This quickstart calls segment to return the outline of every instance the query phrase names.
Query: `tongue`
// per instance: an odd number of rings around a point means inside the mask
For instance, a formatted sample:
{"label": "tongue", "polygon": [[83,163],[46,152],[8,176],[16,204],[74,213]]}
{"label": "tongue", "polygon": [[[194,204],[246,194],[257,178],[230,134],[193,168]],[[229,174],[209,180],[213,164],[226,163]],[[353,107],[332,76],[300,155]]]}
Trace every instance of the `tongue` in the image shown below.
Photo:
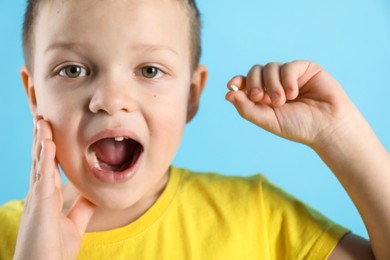
{"label": "tongue", "polygon": [[99,160],[107,164],[114,166],[118,166],[123,164],[129,159],[133,149],[133,146],[129,144],[127,140],[121,141],[116,141],[110,138],[107,138],[94,143],[91,147]]}

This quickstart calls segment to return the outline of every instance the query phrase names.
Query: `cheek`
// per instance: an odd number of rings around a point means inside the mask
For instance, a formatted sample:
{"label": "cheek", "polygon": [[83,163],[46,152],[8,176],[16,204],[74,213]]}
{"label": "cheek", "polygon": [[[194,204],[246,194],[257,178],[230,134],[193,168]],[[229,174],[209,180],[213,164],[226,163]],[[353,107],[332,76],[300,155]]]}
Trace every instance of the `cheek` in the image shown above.
{"label": "cheek", "polygon": [[[49,121],[52,127],[54,132],[58,132],[58,130],[64,128],[68,130],[71,129],[72,120],[77,117],[80,113],[79,111],[83,101],[82,97],[79,93],[75,92],[68,91],[61,86],[55,85],[55,81],[48,80],[39,84],[36,92],[37,108],[39,113],[43,116],[45,120]],[[69,125],[69,127],[65,126]]]}
{"label": "cheek", "polygon": [[77,139],[78,119],[77,112],[70,109],[66,109],[66,106],[58,105],[58,109],[53,109],[47,112],[46,116],[51,125],[53,134],[53,140],[56,145],[56,153],[57,159],[66,173],[69,170],[63,167],[66,165],[72,165],[77,163],[75,159],[79,154]]}
{"label": "cheek", "polygon": [[80,117],[77,115],[77,111],[65,110],[61,110],[66,112],[62,112],[59,110],[54,112],[50,112],[50,118],[48,118],[52,128],[53,132],[53,140],[56,146],[56,158],[58,162],[67,178],[73,183],[78,186],[79,178],[79,173],[81,173],[84,168],[83,160],[80,158],[83,158],[83,153],[82,146],[80,146],[79,137],[78,133]]}
{"label": "cheek", "polygon": [[186,93],[179,93],[168,99],[158,100],[158,96],[152,108],[150,105],[147,112],[148,116],[147,121],[149,128],[150,139],[153,140],[153,144],[158,146],[157,149],[167,154],[169,153],[170,157],[174,156],[180,144],[186,123],[187,111],[187,103],[186,101],[188,98]]}
{"label": "cheek", "polygon": [[57,159],[62,163],[68,156],[73,147],[74,153],[76,149],[78,122],[81,120],[80,105],[81,100],[75,97],[57,90],[52,86],[47,83],[43,92],[42,90],[37,92],[37,103],[38,113],[43,116],[44,119],[48,121],[51,127],[53,136],[53,141],[55,142],[57,151]]}
{"label": "cheek", "polygon": [[37,110],[39,114],[43,116],[47,120],[52,121],[66,115],[65,111],[66,111],[72,108],[68,103],[69,98],[60,91],[56,87],[49,83],[42,83],[38,82],[36,86],[36,94]]}
{"label": "cheek", "polygon": [[40,108],[40,113],[50,124],[52,128],[53,134],[53,138],[55,142],[61,138],[65,138],[66,135],[71,133],[75,126],[74,125],[73,121],[77,120],[78,114],[77,110],[75,105],[69,104],[67,101],[70,99],[62,98],[53,98],[53,96],[46,95],[41,99]]}

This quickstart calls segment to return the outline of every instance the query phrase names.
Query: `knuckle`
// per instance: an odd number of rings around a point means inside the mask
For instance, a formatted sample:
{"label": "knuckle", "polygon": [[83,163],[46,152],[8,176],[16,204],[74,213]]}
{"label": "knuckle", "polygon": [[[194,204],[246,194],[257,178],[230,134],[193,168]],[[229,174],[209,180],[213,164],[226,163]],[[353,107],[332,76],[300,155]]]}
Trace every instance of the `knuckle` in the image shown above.
{"label": "knuckle", "polygon": [[283,77],[288,77],[291,72],[296,64],[295,62],[287,62],[289,63],[285,63],[281,68],[281,75],[285,76]]}
{"label": "knuckle", "polygon": [[274,62],[269,62],[271,63],[267,63],[264,67],[265,70],[271,70],[276,68],[280,66],[280,63]]}
{"label": "knuckle", "polygon": [[271,68],[273,63],[272,62],[268,62],[270,63],[265,64],[264,69],[270,69]]}
{"label": "knuckle", "polygon": [[294,60],[289,62],[288,62],[284,64],[284,67],[291,67],[297,65],[299,63],[304,62],[301,60]]}
{"label": "knuckle", "polygon": [[260,88],[261,86],[261,84],[259,82],[255,81],[250,81],[252,82],[248,82],[247,86],[246,84],[246,89],[249,94],[251,92],[249,91],[253,88]]}
{"label": "knuckle", "polygon": [[295,93],[296,91],[295,87],[292,85],[287,83],[284,87],[285,91],[288,93]]}
{"label": "knuckle", "polygon": [[262,68],[262,66],[260,64],[256,64],[252,66],[249,72],[249,73],[253,72],[257,70],[261,70]]}
{"label": "knuckle", "polygon": [[283,91],[280,90],[280,89],[276,89],[272,91],[272,96],[275,98],[279,98],[283,97]]}
{"label": "knuckle", "polygon": [[271,91],[272,92],[280,91],[281,87],[282,88],[281,84],[277,78],[270,76],[269,77],[265,77],[264,81],[267,88],[267,90]]}
{"label": "knuckle", "polygon": [[260,80],[257,80],[253,78],[250,79],[249,77],[247,87],[248,90],[252,88],[260,88],[261,86]]}

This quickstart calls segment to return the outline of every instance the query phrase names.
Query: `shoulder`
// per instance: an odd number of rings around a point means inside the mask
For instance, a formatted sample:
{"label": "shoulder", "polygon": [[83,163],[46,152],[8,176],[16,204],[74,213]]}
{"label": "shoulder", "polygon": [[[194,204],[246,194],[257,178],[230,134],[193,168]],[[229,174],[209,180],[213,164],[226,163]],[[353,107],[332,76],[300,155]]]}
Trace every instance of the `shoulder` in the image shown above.
{"label": "shoulder", "polygon": [[253,195],[257,194],[263,185],[264,182],[267,182],[264,176],[259,174],[251,176],[246,177],[240,176],[232,176],[222,175],[218,173],[212,172],[200,172],[192,171],[184,169],[177,168],[173,168],[172,174],[180,175],[181,181],[181,188],[186,191],[191,192],[197,192],[206,193],[211,192],[216,193],[220,195],[233,195],[237,198],[237,195],[245,195],[249,194]]}
{"label": "shoulder", "polygon": [[[338,242],[348,231],[330,220],[318,212],[270,182],[261,174],[245,177],[225,176],[214,173],[201,173],[178,169],[181,173],[181,187],[180,200],[186,209],[195,207],[194,211],[198,217],[202,211],[205,215],[212,216],[212,212],[217,212],[218,216],[222,217],[225,224],[231,220],[235,223],[240,223],[240,231],[248,224],[248,230],[257,230],[267,240],[268,246],[276,259],[305,259],[307,255],[311,259],[323,259],[332,251]],[[285,249],[280,251],[280,247]]]}
{"label": "shoulder", "polygon": [[221,215],[225,215],[230,219],[234,219],[248,217],[248,214],[254,218],[259,219],[263,207],[262,190],[263,183],[267,180],[261,175],[255,175],[246,177],[240,176],[227,176],[212,172],[198,172],[174,168],[171,174],[179,175],[180,181],[178,192],[176,197],[180,206],[186,210],[192,209],[196,212],[209,212],[211,215],[216,212]]}
{"label": "shoulder", "polygon": [[8,236],[13,235],[17,232],[22,214],[24,203],[23,201],[12,201],[0,206],[0,236],[4,236],[4,235]]}
{"label": "shoulder", "polygon": [[22,213],[24,205],[24,201],[12,201],[0,206],[0,218],[1,222],[0,227],[4,226],[4,222],[9,224],[14,223],[18,223],[20,220]]}
{"label": "shoulder", "polygon": [[24,204],[23,201],[12,201],[0,206],[0,239],[3,243],[0,243],[0,259],[12,259],[12,257],[16,243],[17,233],[18,233],[19,225],[22,214]]}

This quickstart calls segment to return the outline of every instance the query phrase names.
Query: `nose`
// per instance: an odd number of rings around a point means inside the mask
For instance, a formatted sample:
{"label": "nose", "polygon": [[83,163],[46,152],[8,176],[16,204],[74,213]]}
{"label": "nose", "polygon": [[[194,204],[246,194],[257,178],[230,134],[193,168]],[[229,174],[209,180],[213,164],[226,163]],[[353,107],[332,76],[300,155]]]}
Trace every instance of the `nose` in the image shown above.
{"label": "nose", "polygon": [[110,80],[103,80],[95,85],[93,93],[89,103],[89,110],[94,113],[100,113],[98,112],[106,113],[112,115],[120,111],[126,112],[130,112],[136,109],[136,103],[134,97],[134,93],[130,86],[131,84],[125,80],[112,79]]}

